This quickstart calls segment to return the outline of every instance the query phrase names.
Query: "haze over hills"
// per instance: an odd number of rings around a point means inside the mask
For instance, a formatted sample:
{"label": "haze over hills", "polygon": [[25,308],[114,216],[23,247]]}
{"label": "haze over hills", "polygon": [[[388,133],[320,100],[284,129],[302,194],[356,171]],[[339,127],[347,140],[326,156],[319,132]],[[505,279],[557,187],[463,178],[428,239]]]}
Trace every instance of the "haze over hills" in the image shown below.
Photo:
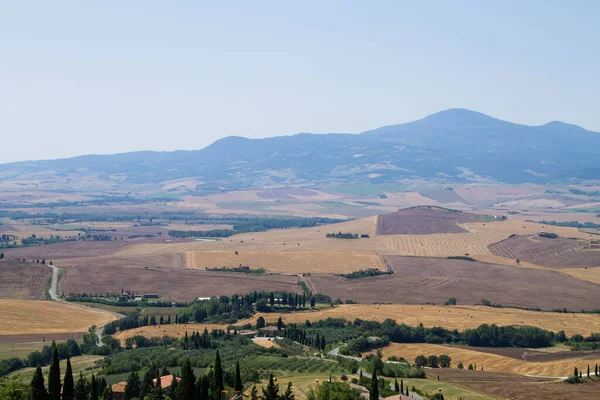
{"label": "haze over hills", "polygon": [[154,184],[176,179],[194,177],[201,181],[203,187],[248,188],[269,185],[305,185],[379,183],[392,183],[407,179],[417,179],[453,183],[476,181],[493,181],[512,184],[523,183],[573,182],[600,177],[600,160],[597,150],[600,146],[600,133],[588,131],[580,127],[560,122],[553,122],[540,126],[525,126],[496,119],[483,114],[463,109],[449,109],[410,123],[387,126],[358,134],[300,134],[262,139],[249,139],[241,137],[226,137],[201,150],[165,152],[144,151],[111,155],[89,155],[57,160],[20,162],[0,165],[0,181],[42,179],[47,182],[92,175],[116,187]]}

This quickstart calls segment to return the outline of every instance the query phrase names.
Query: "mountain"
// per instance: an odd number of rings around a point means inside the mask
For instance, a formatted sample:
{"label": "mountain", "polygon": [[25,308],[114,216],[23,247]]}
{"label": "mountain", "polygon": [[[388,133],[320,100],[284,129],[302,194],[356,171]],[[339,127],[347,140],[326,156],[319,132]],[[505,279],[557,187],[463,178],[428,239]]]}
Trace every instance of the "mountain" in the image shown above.
{"label": "mountain", "polygon": [[508,183],[526,183],[569,182],[598,178],[600,174],[600,133],[588,131],[580,127],[555,121],[541,126],[527,126],[499,120],[480,113],[463,109],[449,109],[410,123],[387,126],[358,134],[300,134],[262,139],[251,139],[240,137],[226,137],[201,150],[190,151],[154,152],[145,151],[111,155],[90,155],[58,160],[21,162],[0,165],[0,182],[21,182],[41,179],[45,182],[59,181],[76,183],[78,178],[94,176],[110,188],[145,185],[157,188],[166,182],[184,178],[195,178],[198,182],[197,191],[210,187],[247,188],[278,184],[284,185],[299,184],[303,185],[389,183],[412,179],[446,182],[492,181]]}

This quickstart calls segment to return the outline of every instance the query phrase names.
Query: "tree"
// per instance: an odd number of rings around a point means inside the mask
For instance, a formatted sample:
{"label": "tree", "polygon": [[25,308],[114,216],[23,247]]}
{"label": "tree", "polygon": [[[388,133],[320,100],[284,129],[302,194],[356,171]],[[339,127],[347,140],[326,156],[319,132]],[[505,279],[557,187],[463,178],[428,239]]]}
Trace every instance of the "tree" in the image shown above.
{"label": "tree", "polygon": [[178,391],[178,383],[177,376],[174,372],[172,375],[172,383],[168,390],[168,394],[171,398],[175,399]]}
{"label": "tree", "polygon": [[112,400],[113,398],[113,394],[111,386],[109,385],[104,389],[103,394],[102,396],[103,400]]}
{"label": "tree", "polygon": [[456,305],[457,303],[456,298],[452,297],[453,298],[449,298],[444,304],[446,306],[452,305]]}
{"label": "tree", "polygon": [[223,372],[219,350],[217,350],[215,359],[215,363],[213,371],[213,381],[211,387],[212,396],[214,400],[220,400],[221,392],[224,388],[223,377]]}
{"label": "tree", "polygon": [[400,387],[400,393],[403,393],[404,389],[404,386],[403,381],[401,378]]}
{"label": "tree", "polygon": [[578,368],[576,367],[574,368],[574,372],[573,374],[575,378],[578,378],[579,376]]}
{"label": "tree", "polygon": [[588,363],[587,370],[587,377],[590,378],[590,367]]}
{"label": "tree", "polygon": [[372,377],[371,381],[371,385],[369,393],[369,400],[379,400],[379,388],[377,376],[377,371],[374,371]]}
{"label": "tree", "polygon": [[259,316],[256,323],[257,329],[260,329],[265,327],[266,323],[265,324],[265,319],[261,316]]}
{"label": "tree", "polygon": [[401,392],[400,391],[400,387],[398,382],[397,379],[395,379],[394,384],[394,391],[397,393]]}
{"label": "tree", "polygon": [[271,307],[273,307],[275,302],[274,292],[270,292],[270,300],[269,300]]}
{"label": "tree", "polygon": [[286,390],[281,398],[281,400],[295,400],[295,396],[292,390],[292,384],[293,383],[289,382],[288,383]]}
{"label": "tree", "polygon": [[469,364],[468,366],[468,370],[473,370],[474,369],[472,364]]}
{"label": "tree", "polygon": [[307,394],[307,400],[360,400],[362,399],[360,390],[352,388],[349,384],[338,382],[323,382],[316,390],[310,389]]}
{"label": "tree", "polygon": [[425,356],[424,355],[420,355],[415,358],[415,366],[421,368],[426,366],[427,364],[427,360]]}
{"label": "tree", "polygon": [[315,299],[316,298],[312,297],[310,299],[310,304],[311,308],[315,308]]}
{"label": "tree", "polygon": [[4,253],[0,253],[0,259],[4,259]]}
{"label": "tree", "polygon": [[67,354],[67,361],[66,370],[63,383],[63,393],[62,398],[65,400],[69,400],[74,398],[74,381],[70,359],[70,358]]}
{"label": "tree", "polygon": [[97,382],[95,377],[92,373],[91,384],[91,388],[90,393],[89,400],[98,400],[98,391]]}
{"label": "tree", "polygon": [[195,400],[195,393],[196,389],[195,385],[196,381],[194,373],[189,359],[185,359],[181,372],[181,380],[178,385],[177,394],[178,394],[177,398],[180,400]]}
{"label": "tree", "polygon": [[595,376],[597,377],[599,372],[599,368],[597,363],[595,366]]}
{"label": "tree", "polygon": [[254,385],[251,390],[251,392],[250,396],[251,400],[258,400],[258,391],[256,387],[256,385]]}
{"label": "tree", "polygon": [[269,377],[269,381],[267,386],[266,388],[262,387],[262,400],[279,400],[279,385],[274,383],[274,377],[272,372],[271,372]]}
{"label": "tree", "polygon": [[47,394],[44,382],[44,378],[42,373],[41,366],[38,365],[35,371],[31,382],[30,389],[30,400],[46,400]]}
{"label": "tree", "polygon": [[258,299],[255,303],[255,308],[257,312],[266,312],[270,310],[268,306],[268,303],[266,299],[262,298],[260,299]]}
{"label": "tree", "polygon": [[458,369],[464,369],[464,365],[463,365],[462,361],[460,361],[457,366]]}
{"label": "tree", "polygon": [[48,400],[60,400],[61,392],[61,382],[60,371],[59,356],[57,347],[55,342],[53,339],[52,344],[52,358],[49,371],[48,380]]}
{"label": "tree", "polygon": [[439,356],[439,361],[441,368],[450,368],[451,366],[451,357],[450,357],[447,355],[444,354]]}
{"label": "tree", "polygon": [[80,376],[75,385],[74,390],[74,399],[77,400],[88,400],[89,389],[88,388],[88,384],[80,371]]}
{"label": "tree", "polygon": [[243,391],[243,384],[241,376],[239,361],[236,361],[235,379],[234,384],[234,390],[239,392]]}
{"label": "tree", "polygon": [[282,330],[283,326],[283,322],[281,317],[279,317],[277,321],[277,330],[280,331]]}
{"label": "tree", "polygon": [[433,368],[438,368],[439,366],[439,358],[435,355],[430,355],[427,360],[427,366]]}
{"label": "tree", "polygon": [[143,398],[151,392],[154,386],[153,381],[155,378],[159,377],[158,369],[156,365],[151,365],[147,372],[145,374],[142,380],[140,393],[140,397]]}
{"label": "tree", "polygon": [[128,378],[126,383],[124,396],[126,400],[130,400],[139,397],[141,393],[141,382],[139,376],[136,372],[131,372]]}

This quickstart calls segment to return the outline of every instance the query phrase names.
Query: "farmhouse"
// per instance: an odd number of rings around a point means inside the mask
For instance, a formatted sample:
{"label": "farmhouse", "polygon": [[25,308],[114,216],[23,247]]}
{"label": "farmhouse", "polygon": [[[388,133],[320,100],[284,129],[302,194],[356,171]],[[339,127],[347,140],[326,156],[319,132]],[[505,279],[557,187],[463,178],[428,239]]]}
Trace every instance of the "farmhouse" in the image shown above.
{"label": "farmhouse", "polygon": [[[111,384],[112,394],[113,392],[112,400],[125,400],[125,390],[127,383],[126,381],[121,381],[112,385]],[[172,384],[173,380],[173,376],[171,375],[160,376],[160,384],[163,389],[169,388]],[[153,384],[156,385],[156,379],[153,379]],[[179,382],[181,378],[177,377],[177,381]]]}

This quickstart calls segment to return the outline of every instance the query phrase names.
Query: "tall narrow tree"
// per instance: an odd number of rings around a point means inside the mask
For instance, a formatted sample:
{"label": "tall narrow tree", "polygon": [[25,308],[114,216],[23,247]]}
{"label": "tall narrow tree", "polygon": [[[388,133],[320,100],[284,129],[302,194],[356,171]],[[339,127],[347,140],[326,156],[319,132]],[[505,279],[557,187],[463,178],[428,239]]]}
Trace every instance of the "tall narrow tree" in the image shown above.
{"label": "tall narrow tree", "polygon": [[75,385],[74,394],[74,399],[77,400],[88,400],[89,391],[88,384],[86,380],[83,376],[81,372],[80,371],[80,376]]}
{"label": "tall narrow tree", "polygon": [[213,371],[213,381],[211,386],[212,390],[212,396],[214,400],[219,400],[221,397],[221,392],[224,388],[223,377],[223,372],[220,355],[218,350],[217,350],[215,359],[215,363]]}
{"label": "tall narrow tree", "polygon": [[67,361],[66,370],[63,383],[63,389],[62,400],[70,400],[74,399],[74,381],[71,364],[69,356],[67,354]]}
{"label": "tall narrow tree", "polygon": [[102,397],[103,400],[113,400],[113,394],[111,386],[109,385],[104,389]]}
{"label": "tall narrow tree", "polygon": [[254,385],[251,390],[250,397],[251,400],[258,400],[258,391],[256,385]]}
{"label": "tall narrow tree", "polygon": [[98,391],[97,382],[95,377],[92,373],[91,383],[91,387],[89,399],[92,400],[99,400],[98,397]]}
{"label": "tall narrow tree", "polygon": [[234,390],[240,392],[243,390],[243,386],[240,369],[239,361],[236,361],[235,381],[234,382]]}
{"label": "tall narrow tree", "polygon": [[48,396],[49,400],[60,400],[61,392],[61,382],[60,371],[59,356],[57,347],[55,341],[52,341],[52,357],[50,366],[49,370],[48,381]]}
{"label": "tall narrow tree", "polygon": [[262,389],[263,394],[262,395],[262,400],[279,400],[279,385],[275,383],[273,373],[270,373],[269,381],[267,387]]}
{"label": "tall narrow tree", "polygon": [[379,400],[379,388],[377,376],[377,372],[375,369],[373,372],[370,390],[369,393],[369,400]]}
{"label": "tall narrow tree", "polygon": [[195,400],[196,396],[196,389],[195,385],[196,381],[190,360],[186,359],[182,368],[181,373],[181,380],[178,385],[178,394],[177,398],[180,400]]}
{"label": "tall narrow tree", "polygon": [[292,382],[288,382],[288,384],[286,390],[281,398],[281,400],[295,400],[295,396],[292,390]]}
{"label": "tall narrow tree", "polygon": [[44,378],[42,373],[41,366],[38,365],[34,373],[30,386],[30,393],[29,400],[47,400],[47,394],[44,382]]}
{"label": "tall narrow tree", "polygon": [[401,392],[400,391],[400,387],[398,382],[396,378],[394,381],[394,391],[397,393]]}

